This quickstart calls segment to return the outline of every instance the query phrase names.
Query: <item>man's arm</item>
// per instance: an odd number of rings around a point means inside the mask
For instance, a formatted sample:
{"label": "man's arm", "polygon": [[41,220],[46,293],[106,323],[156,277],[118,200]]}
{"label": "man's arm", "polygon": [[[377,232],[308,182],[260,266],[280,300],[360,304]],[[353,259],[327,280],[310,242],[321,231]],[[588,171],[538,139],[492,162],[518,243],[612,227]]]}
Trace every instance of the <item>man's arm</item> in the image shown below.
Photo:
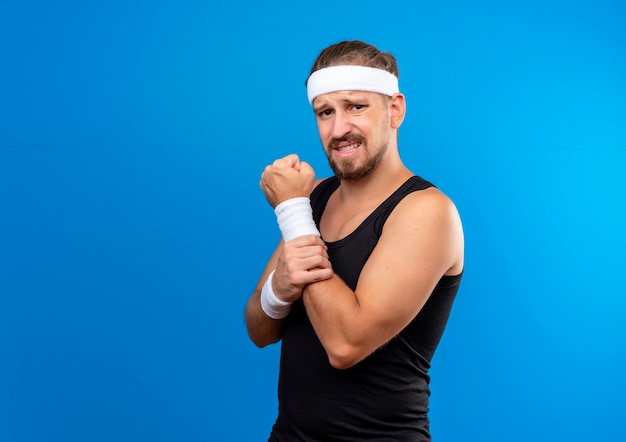
{"label": "man's arm", "polygon": [[[330,278],[332,274],[332,268],[328,257],[326,244],[321,239],[313,220],[292,211],[288,213],[283,212],[287,217],[285,225],[280,225],[284,235],[286,229],[288,237],[286,243],[283,238],[268,262],[253,294],[246,305],[245,319],[249,336],[257,346],[262,347],[280,340],[282,336],[283,319],[273,319],[262,308],[262,297],[270,290],[280,303],[293,302],[301,297],[303,288],[308,284]],[[283,201],[294,198],[308,198],[315,184],[315,175],[313,169],[306,163],[301,161],[297,155],[291,154],[266,167],[262,175],[260,185],[269,203],[273,208]],[[273,272],[271,284],[266,281]],[[264,287],[267,282],[269,287]]]}
{"label": "man's arm", "polygon": [[268,262],[254,292],[246,305],[245,317],[249,337],[257,346],[262,347],[279,341],[282,336],[282,328],[284,319],[273,319],[264,312],[261,306],[261,293],[270,273],[275,271],[271,282],[272,290],[281,301],[288,302],[293,302],[301,297],[303,289],[307,284],[329,278],[333,272],[328,259],[326,244],[316,235],[306,235],[287,242],[281,241]]}
{"label": "man's arm", "polygon": [[268,345],[279,341],[282,336],[282,328],[284,319],[274,319],[270,317],[262,310],[261,306],[260,297],[261,291],[270,273],[275,269],[279,254],[281,253],[283,243],[282,240],[271,256],[261,276],[253,293],[246,304],[245,315],[246,326],[250,339],[259,347],[264,347]]}
{"label": "man's arm", "polygon": [[435,188],[409,194],[400,202],[387,221],[380,239],[361,272],[356,290],[352,291],[336,274],[328,280],[310,284],[304,288],[303,298],[307,313],[332,365],[337,368],[347,368],[359,362],[398,334],[419,312],[443,274],[459,274],[463,267],[463,235],[459,216],[452,202]]}

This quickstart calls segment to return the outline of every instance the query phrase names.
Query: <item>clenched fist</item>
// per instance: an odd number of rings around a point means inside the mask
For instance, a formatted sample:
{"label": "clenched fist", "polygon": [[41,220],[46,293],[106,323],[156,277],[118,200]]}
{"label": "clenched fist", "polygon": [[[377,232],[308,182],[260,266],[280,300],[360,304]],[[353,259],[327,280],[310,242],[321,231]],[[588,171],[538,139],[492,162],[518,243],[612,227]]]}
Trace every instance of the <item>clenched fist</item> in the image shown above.
{"label": "clenched fist", "polygon": [[273,162],[273,164],[267,166],[261,176],[260,186],[263,191],[268,202],[274,208],[282,202],[292,198],[301,197],[309,197],[314,185],[315,177],[314,171],[308,163],[300,161],[299,156],[294,153]]}

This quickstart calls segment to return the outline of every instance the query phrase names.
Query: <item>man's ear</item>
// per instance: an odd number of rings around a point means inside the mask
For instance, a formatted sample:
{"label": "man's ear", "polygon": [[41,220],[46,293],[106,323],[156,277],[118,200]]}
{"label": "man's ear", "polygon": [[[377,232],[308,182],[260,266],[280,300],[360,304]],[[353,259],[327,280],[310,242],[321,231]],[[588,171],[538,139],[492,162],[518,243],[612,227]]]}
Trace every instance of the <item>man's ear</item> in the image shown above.
{"label": "man's ear", "polygon": [[404,95],[399,92],[391,97],[389,104],[390,104],[390,117],[391,127],[395,129],[399,128],[403,121],[405,116],[406,110],[406,103]]}

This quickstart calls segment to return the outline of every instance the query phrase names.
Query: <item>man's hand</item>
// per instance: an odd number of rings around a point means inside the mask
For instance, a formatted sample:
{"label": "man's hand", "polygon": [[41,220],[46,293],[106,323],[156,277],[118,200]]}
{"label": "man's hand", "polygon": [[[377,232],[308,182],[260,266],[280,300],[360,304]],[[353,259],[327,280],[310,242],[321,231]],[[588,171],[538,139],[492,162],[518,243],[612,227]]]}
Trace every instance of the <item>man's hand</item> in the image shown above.
{"label": "man's hand", "polygon": [[314,171],[308,163],[300,161],[299,157],[295,154],[291,154],[278,160],[266,167],[261,177],[260,185],[270,205],[274,208],[282,202],[294,197],[309,197],[314,185],[315,177]]}
{"label": "man's hand", "polygon": [[302,296],[302,292],[305,286],[311,283],[329,279],[333,273],[327,252],[327,248],[324,242],[320,237],[313,235],[305,235],[283,244],[282,254],[279,256],[273,280],[273,289],[276,295],[284,301],[293,302]]}

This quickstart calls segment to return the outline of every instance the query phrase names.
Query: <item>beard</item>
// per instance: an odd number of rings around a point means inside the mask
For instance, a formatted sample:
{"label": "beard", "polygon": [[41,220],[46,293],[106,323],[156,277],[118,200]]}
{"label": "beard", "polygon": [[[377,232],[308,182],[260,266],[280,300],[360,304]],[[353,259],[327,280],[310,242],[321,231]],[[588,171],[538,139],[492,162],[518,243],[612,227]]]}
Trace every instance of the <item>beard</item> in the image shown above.
{"label": "beard", "polygon": [[[347,134],[346,136],[330,140],[327,147],[327,157],[330,167],[335,175],[341,180],[356,180],[367,176],[374,171],[382,159],[387,150],[389,140],[381,140],[380,144],[376,147],[374,155],[369,155],[369,147],[364,136],[357,134]],[[357,142],[361,144],[360,148],[364,150],[367,155],[365,162],[359,162],[354,159],[335,159],[331,154],[334,147],[340,142]]]}

